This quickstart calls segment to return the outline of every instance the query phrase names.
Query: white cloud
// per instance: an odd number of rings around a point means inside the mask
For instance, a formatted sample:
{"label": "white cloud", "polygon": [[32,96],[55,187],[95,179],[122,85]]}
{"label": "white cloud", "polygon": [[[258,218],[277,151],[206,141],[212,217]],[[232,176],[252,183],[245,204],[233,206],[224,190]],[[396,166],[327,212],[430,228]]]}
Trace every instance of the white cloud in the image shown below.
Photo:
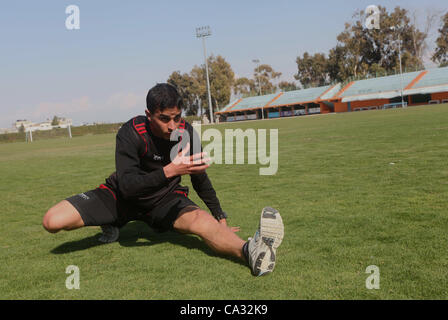
{"label": "white cloud", "polygon": [[52,120],[53,116],[67,117],[73,119],[75,123],[80,123],[98,121],[122,121],[137,114],[141,114],[146,107],[144,95],[138,95],[133,92],[119,92],[103,98],[93,100],[88,96],[83,96],[65,101],[46,101],[40,102],[34,105],[20,107],[11,112],[2,116],[0,127],[10,127],[17,119],[24,119],[36,122],[40,122],[48,119]]}
{"label": "white cloud", "polygon": [[77,113],[89,111],[93,109],[93,106],[88,96],[82,96],[84,97],[77,98],[67,102],[42,102],[37,105],[33,112],[29,114],[34,118],[51,117],[54,115],[67,116],[72,115]]}
{"label": "white cloud", "polygon": [[94,109],[94,106],[88,96],[82,96],[82,97],[73,99],[66,102],[41,102],[33,106],[25,106],[16,109],[12,112],[2,117],[2,126],[8,126],[8,123],[12,125],[17,119],[26,119],[34,122],[38,122],[50,119],[55,115],[65,117],[72,117],[84,113],[86,114]]}
{"label": "white cloud", "polygon": [[120,93],[116,93],[109,97],[106,103],[107,106],[111,111],[119,109],[120,110],[128,110],[136,108],[143,105],[144,100],[145,101],[144,97],[143,97],[131,92],[118,92]]}

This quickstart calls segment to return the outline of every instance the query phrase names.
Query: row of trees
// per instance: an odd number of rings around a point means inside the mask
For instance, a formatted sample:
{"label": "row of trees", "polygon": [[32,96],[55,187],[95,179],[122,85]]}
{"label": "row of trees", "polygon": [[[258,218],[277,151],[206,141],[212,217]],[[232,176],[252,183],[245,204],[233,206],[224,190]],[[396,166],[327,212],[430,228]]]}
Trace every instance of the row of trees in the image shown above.
{"label": "row of trees", "polygon": [[[203,114],[205,110],[209,110],[208,102],[205,66],[194,66],[192,70],[188,73],[182,73],[178,71],[173,72],[169,77],[167,82],[177,87],[183,99],[186,108],[187,116],[192,115]],[[213,110],[217,111],[217,106],[222,106],[229,102],[234,82],[235,75],[229,63],[223,57],[218,55],[217,57],[211,56],[208,58],[209,76],[211,87],[211,93]]]}
{"label": "row of trees", "polygon": [[439,63],[441,67],[444,66],[448,66],[448,11],[443,17],[443,22],[442,26],[439,30],[438,28],[439,36],[436,41],[436,49],[432,57],[432,60],[437,63]]}
{"label": "row of trees", "polygon": [[[437,21],[438,14],[428,14],[424,26],[424,30],[420,30],[417,26],[417,15],[397,6],[392,12],[387,12],[386,8],[379,6],[381,21],[380,29],[369,29],[364,26],[367,16],[365,11],[356,11],[353,16],[353,22],[345,24],[345,29],[337,37],[337,45],[327,53],[316,53],[312,55],[306,52],[295,60],[298,68],[294,78],[300,82],[301,86],[297,86],[294,82],[279,81],[281,73],[274,70],[270,65],[264,64],[258,65],[254,70],[252,79],[246,77],[236,78],[231,66],[221,55],[208,57],[209,73],[213,110],[217,111],[228,103],[232,95],[249,96],[272,93],[278,90],[287,91],[310,87],[321,86],[336,82],[346,82],[354,78],[363,78],[384,75],[399,71],[399,62],[398,49],[400,44],[400,49],[403,68],[408,71],[422,69],[424,56],[428,49],[427,41],[431,29]],[[173,72],[166,81],[177,87],[184,100],[188,115],[208,114],[208,102],[205,69],[205,65],[195,66],[189,73]],[[432,60],[442,66],[448,65],[448,12],[442,17],[442,26],[438,31],[437,46],[432,56]]]}
{"label": "row of trees", "polygon": [[[345,24],[345,30],[337,36],[337,45],[331,49],[328,54],[318,53],[311,55],[307,52],[297,58],[298,71],[295,77],[301,83],[304,88],[326,85],[335,82],[345,82],[351,79],[372,77],[394,73],[398,73],[400,67],[399,62],[399,51],[401,55],[403,69],[409,71],[420,70],[424,68],[423,62],[424,56],[428,49],[427,41],[431,29],[437,21],[437,14],[431,13],[427,14],[423,30],[419,30],[417,26],[417,13],[412,14],[407,10],[397,6],[391,13],[387,12],[385,7],[379,6],[381,21],[379,29],[370,29],[365,26],[367,15],[365,11],[357,11],[353,16],[354,22]],[[443,17],[442,28],[438,30],[439,36],[436,42],[437,47],[431,59],[442,67],[448,64],[448,12]]]}
{"label": "row of trees", "polygon": [[[211,89],[211,97],[213,109],[215,111],[229,103],[232,93],[243,96],[272,93],[278,89],[285,90],[297,89],[294,83],[289,83],[284,81],[276,85],[275,82],[281,76],[281,72],[277,72],[269,65],[263,64],[254,69],[254,80],[244,77],[236,79],[234,73],[230,64],[221,55],[215,56],[211,55],[207,61],[209,69],[209,77]],[[182,73],[179,71],[174,71],[169,77],[167,82],[177,87],[184,101],[186,108],[187,115],[193,115],[202,114],[209,109],[206,79],[205,66],[194,66],[192,70],[188,73]]]}

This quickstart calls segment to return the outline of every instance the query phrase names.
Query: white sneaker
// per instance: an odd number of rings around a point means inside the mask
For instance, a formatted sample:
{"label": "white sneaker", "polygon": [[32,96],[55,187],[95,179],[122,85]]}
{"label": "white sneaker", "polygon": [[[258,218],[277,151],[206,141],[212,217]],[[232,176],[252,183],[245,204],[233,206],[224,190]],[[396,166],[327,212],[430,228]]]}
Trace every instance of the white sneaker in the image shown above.
{"label": "white sneaker", "polygon": [[111,243],[117,241],[119,237],[119,228],[111,225],[102,225],[101,227],[103,234],[100,236],[98,240],[101,242],[106,243]]}
{"label": "white sneaker", "polygon": [[259,227],[253,238],[249,238],[248,248],[249,262],[252,272],[256,276],[260,276],[272,272],[275,266],[276,256],[276,250],[280,245],[283,239],[284,233],[284,228],[281,216],[277,210],[270,207],[265,207],[261,214]]}

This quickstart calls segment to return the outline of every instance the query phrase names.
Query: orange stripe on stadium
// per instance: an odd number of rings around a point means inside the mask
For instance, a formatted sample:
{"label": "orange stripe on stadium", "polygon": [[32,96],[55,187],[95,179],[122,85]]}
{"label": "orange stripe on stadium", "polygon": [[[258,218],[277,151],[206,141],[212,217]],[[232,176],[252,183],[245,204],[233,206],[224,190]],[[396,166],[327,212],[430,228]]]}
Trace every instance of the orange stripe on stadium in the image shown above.
{"label": "orange stripe on stadium", "polygon": [[326,90],[320,95],[318,97],[316,100],[317,101],[321,100],[320,98],[335,87],[337,85],[334,85],[332,86]]}
{"label": "orange stripe on stadium", "polygon": [[353,85],[355,82],[353,81],[349,83],[336,94],[333,98],[337,98],[341,96],[340,95]]}
{"label": "orange stripe on stadium", "polygon": [[279,94],[270,101],[264,106],[262,107],[265,108],[266,108],[272,103],[276,100],[282,95],[283,95],[283,92],[280,92]]}
{"label": "orange stripe on stadium", "polygon": [[406,90],[407,90],[412,88],[415,84],[421,80],[423,76],[427,74],[429,72],[426,70],[424,71],[423,71],[410,83],[408,83],[410,84],[403,89]]}
{"label": "orange stripe on stadium", "polygon": [[225,111],[229,111],[233,108],[244,99],[240,99],[233,104],[233,105],[228,108],[229,109]]}

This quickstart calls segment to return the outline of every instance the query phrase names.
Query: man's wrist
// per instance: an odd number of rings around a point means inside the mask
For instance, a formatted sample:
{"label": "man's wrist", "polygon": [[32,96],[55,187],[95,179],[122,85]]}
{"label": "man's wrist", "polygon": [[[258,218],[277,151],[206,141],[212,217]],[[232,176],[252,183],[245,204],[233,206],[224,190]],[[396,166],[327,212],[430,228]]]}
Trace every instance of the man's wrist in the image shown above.
{"label": "man's wrist", "polygon": [[173,166],[172,168],[172,164],[171,163],[163,167],[163,170],[166,178],[168,179],[174,177],[176,175]]}
{"label": "man's wrist", "polygon": [[221,211],[221,212],[214,214],[215,219],[219,221],[223,219],[227,219],[228,216],[227,215],[224,211]]}

